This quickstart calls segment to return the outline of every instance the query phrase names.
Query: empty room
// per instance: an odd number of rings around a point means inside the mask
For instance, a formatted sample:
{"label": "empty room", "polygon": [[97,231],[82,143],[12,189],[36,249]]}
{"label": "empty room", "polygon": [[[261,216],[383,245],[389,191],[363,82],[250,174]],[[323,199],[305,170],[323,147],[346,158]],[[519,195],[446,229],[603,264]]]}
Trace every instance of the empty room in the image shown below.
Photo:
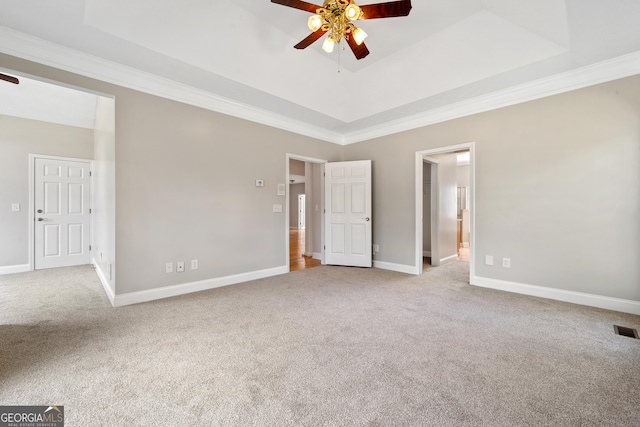
{"label": "empty room", "polygon": [[256,0],[126,2],[122,0],[0,1],[0,426],[43,419],[49,426],[300,425],[388,426],[640,425],[640,199],[640,3],[627,0],[403,0],[387,2]]}

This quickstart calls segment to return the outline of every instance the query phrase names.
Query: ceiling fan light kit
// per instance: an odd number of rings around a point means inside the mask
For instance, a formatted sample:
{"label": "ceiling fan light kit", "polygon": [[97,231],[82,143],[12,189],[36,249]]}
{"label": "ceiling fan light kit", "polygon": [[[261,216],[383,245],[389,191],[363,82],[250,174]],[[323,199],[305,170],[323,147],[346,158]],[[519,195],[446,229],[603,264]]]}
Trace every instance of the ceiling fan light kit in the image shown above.
{"label": "ceiling fan light kit", "polygon": [[340,44],[344,38],[358,60],[367,56],[369,51],[364,43],[367,33],[360,28],[355,26],[353,22],[358,20],[393,17],[407,16],[411,9],[411,0],[403,0],[359,6],[351,0],[325,0],[322,7],[299,0],[271,0],[272,3],[280,4],[313,13],[308,19],[307,26],[313,33],[293,47],[297,49],[304,49],[327,33],[327,36],[321,48],[328,53],[332,53],[336,44]]}

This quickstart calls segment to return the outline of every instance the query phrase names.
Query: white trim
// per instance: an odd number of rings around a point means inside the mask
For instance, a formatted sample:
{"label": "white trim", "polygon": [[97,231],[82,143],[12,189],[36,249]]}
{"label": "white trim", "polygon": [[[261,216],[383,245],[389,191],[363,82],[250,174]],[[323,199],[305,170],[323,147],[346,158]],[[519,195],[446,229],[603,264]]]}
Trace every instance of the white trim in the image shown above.
{"label": "white trim", "polygon": [[458,259],[458,255],[456,254],[440,259],[440,265],[451,262]]}
{"label": "white trim", "polygon": [[28,264],[22,264],[24,265],[20,265],[4,266],[0,267],[0,275],[6,275],[11,274],[22,273],[31,271],[30,265]]}
{"label": "white trim", "polygon": [[376,268],[404,273],[408,274],[415,275],[419,274],[414,266],[379,261],[373,260],[373,267]]}
{"label": "white trim", "polygon": [[321,260],[322,258],[322,253],[313,252],[312,254],[312,258],[314,259]]}
{"label": "white trim", "polygon": [[38,38],[0,26],[0,52],[120,86],[240,118],[341,145],[343,144],[343,136],[339,133],[287,117],[283,115],[248,105],[178,82],[81,52]]}
{"label": "white trim", "polygon": [[[28,251],[29,271],[35,271],[35,163],[36,159],[46,159],[62,161],[70,161],[75,162],[88,163],[90,171],[94,160],[88,159],[48,155],[34,154],[30,153],[28,156],[29,160],[29,199],[28,203],[29,207],[28,220]],[[90,182],[90,188],[89,207],[93,209],[93,187],[91,179]],[[93,217],[91,216],[90,234],[89,239],[91,243],[93,236]]]}
{"label": "white trim", "polygon": [[634,75],[640,73],[640,52],[635,52],[540,79],[496,92],[436,108],[396,120],[345,133],[337,132],[289,118],[284,115],[251,106],[202,90],[72,49],[4,27],[0,27],[0,52],[120,86],[184,103],[341,145],[346,145],[430,125],[582,88]]}
{"label": "white trim", "polygon": [[110,301],[111,305],[115,307],[115,295],[113,290],[112,290],[108,280],[105,276],[102,270],[94,257],[93,256],[91,262],[95,268],[96,273],[99,279],[102,284],[104,289],[107,296]]}
{"label": "white trim", "polygon": [[423,251],[423,257],[431,257],[431,251]]}
{"label": "white trim", "polygon": [[482,287],[549,299],[582,305],[617,311],[636,315],[640,315],[640,302],[636,301],[591,294],[519,283],[475,276],[471,282],[472,285]]}
{"label": "white trim", "polygon": [[113,307],[119,307],[187,294],[250,281],[264,278],[288,273],[289,269],[285,266],[238,274],[216,278],[193,282],[129,293],[115,295]]}
{"label": "white trim", "polygon": [[547,77],[506,89],[425,111],[417,114],[352,132],[343,135],[343,144],[347,145],[455,119],[497,109],[570,91],[635,75],[640,73],[640,51],[617,57]]}

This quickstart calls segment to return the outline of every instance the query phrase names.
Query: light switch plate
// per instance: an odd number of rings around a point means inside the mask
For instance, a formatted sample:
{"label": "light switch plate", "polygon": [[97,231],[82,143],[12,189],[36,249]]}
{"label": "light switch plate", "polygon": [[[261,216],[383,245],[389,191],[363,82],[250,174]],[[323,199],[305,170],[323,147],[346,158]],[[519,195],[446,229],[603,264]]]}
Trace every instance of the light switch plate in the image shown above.
{"label": "light switch plate", "polygon": [[277,187],[277,195],[280,196],[285,196],[286,194],[286,188],[285,184],[278,184]]}
{"label": "light switch plate", "polygon": [[283,212],[283,208],[282,205],[278,204],[274,204],[273,207],[273,212],[275,212],[279,213]]}
{"label": "light switch plate", "polygon": [[264,187],[264,180],[260,179],[256,179],[255,182],[256,187]]}
{"label": "light switch plate", "polygon": [[15,212],[19,212],[20,210],[20,204],[12,204],[12,211]]}
{"label": "light switch plate", "polygon": [[485,258],[485,265],[491,266],[495,263],[494,262],[493,256],[489,255],[486,255]]}

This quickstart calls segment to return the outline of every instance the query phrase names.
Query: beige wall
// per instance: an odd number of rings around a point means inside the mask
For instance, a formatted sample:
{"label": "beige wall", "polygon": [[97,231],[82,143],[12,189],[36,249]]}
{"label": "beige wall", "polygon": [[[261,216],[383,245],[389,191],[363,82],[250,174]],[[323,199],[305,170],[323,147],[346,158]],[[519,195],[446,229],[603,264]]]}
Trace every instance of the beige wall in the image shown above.
{"label": "beige wall", "polygon": [[[289,189],[290,194],[289,198],[290,206],[289,211],[290,215],[290,219],[289,224],[290,228],[298,228],[298,196],[301,194],[305,194],[305,183],[298,183],[296,184],[290,184]],[[306,199],[305,202],[306,205]]]}
{"label": "beige wall", "polygon": [[[381,246],[377,260],[413,266],[415,258],[414,152],[474,141],[476,145],[476,272],[479,276],[640,301],[640,214],[640,77],[634,77],[343,147],[75,75],[0,54],[3,67],[115,95],[116,105],[116,231],[118,294],[253,271],[285,265],[285,215],[272,213],[272,205],[286,200],[276,194],[276,183],[285,183],[286,152],[331,160],[373,159],[374,241]],[[164,262],[200,259],[200,270],[165,275]],[[485,254],[511,258],[512,269],[481,264]],[[256,177],[266,180],[265,188],[254,187]]]}
{"label": "beige wall", "polygon": [[466,187],[470,186],[470,165],[459,165],[457,168],[457,186],[460,187]]}
{"label": "beige wall", "polygon": [[438,191],[437,195],[438,201],[437,205],[438,221],[438,252],[439,262],[443,262],[443,260],[451,261],[453,257],[457,255],[457,159],[456,153],[447,153],[443,154],[430,156],[438,161],[437,168],[437,181]]}
{"label": "beige wall", "polygon": [[[415,262],[414,181],[416,151],[471,142],[476,142],[476,275],[483,277],[640,301],[640,190],[640,75],[510,107],[413,130],[345,147],[345,160],[371,158],[374,165],[374,236],[381,249],[375,259],[412,266]],[[497,261],[504,257],[511,257],[511,269],[483,265],[484,255],[493,255]]]}
{"label": "beige wall", "polygon": [[[5,55],[0,54],[0,62],[6,68],[115,96],[116,253],[117,258],[116,293],[121,294],[184,283],[285,266],[285,213],[272,213],[273,204],[285,205],[285,197],[277,195],[277,183],[286,184],[286,153],[336,161],[341,159],[342,148],[336,145],[91,79]],[[165,274],[165,262],[186,261],[188,270],[183,273]],[[199,259],[199,269],[192,271],[188,267],[192,259]],[[257,178],[265,180],[265,188],[254,187]]]}
{"label": "beige wall", "polygon": [[97,267],[101,270],[103,277],[107,280],[112,292],[115,293],[115,236],[116,232],[115,227],[115,99],[99,96],[97,101],[95,130],[94,135],[94,148],[95,158],[92,183],[93,207],[93,221],[94,231],[92,239],[93,255]]}
{"label": "beige wall", "polygon": [[[0,240],[0,268],[28,264],[29,260],[28,249],[29,225],[28,221],[29,211],[29,154],[36,154],[89,159],[93,159],[93,130],[62,125],[8,116],[0,115],[0,184]],[[11,204],[20,204],[20,212],[12,212]]]}
{"label": "beige wall", "polygon": [[288,160],[290,163],[289,168],[289,173],[293,175],[305,176],[305,163],[306,162],[293,159]]}

